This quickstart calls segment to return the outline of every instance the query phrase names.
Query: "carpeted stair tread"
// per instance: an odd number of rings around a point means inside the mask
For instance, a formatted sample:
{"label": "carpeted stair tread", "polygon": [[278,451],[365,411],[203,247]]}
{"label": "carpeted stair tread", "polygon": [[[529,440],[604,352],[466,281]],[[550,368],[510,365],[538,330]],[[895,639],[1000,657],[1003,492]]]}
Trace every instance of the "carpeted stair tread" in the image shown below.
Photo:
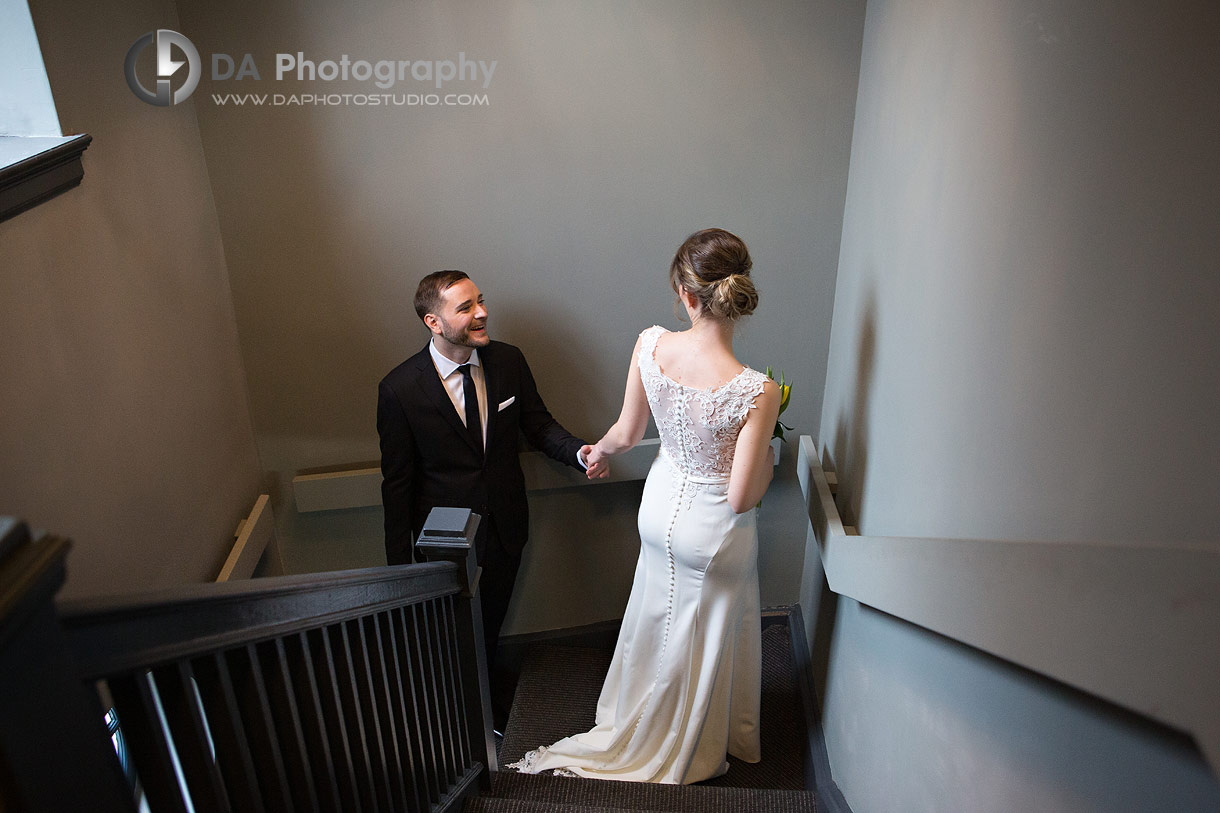
{"label": "carpeted stair tread", "polygon": [[585,806],[575,806],[567,804],[542,802],[534,800],[521,800],[481,796],[468,800],[462,808],[463,813],[625,813],[624,808],[592,808]]}
{"label": "carpeted stair tread", "polygon": [[[528,751],[593,727],[598,696],[613,653],[596,649],[537,644],[530,650],[523,664],[501,751],[501,765],[518,761]],[[730,768],[727,774],[700,784],[704,786],[804,790],[804,763],[807,740],[791,654],[789,633],[786,624],[770,624],[762,630],[763,679],[760,727],[763,759],[754,765],[729,757]]]}
{"label": "carpeted stair tread", "polygon": [[[633,811],[687,811],[703,813],[742,813],[746,811],[767,811],[771,813],[813,813],[817,810],[814,794],[806,791],[780,790],[692,785],[683,786],[584,779],[546,775],[524,775],[502,770],[494,776],[492,790],[481,800],[500,799],[540,805],[558,805],[562,807],[515,807],[510,810],[563,810],[566,804],[571,810],[592,811],[614,810]],[[476,808],[489,811],[502,808]]]}
{"label": "carpeted stair tread", "polygon": [[500,760],[502,766],[517,761],[528,751],[593,727],[597,699],[610,664],[613,653],[597,649],[548,645],[532,646],[524,660],[506,727]]}

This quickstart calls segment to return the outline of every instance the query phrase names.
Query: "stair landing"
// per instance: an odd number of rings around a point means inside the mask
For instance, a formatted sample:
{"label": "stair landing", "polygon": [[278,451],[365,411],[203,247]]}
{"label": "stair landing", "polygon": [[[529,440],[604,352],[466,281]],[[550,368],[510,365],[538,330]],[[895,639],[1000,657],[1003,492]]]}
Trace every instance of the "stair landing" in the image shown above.
{"label": "stair landing", "polygon": [[[788,627],[778,619],[763,619],[763,678],[761,711],[762,761],[753,765],[731,758],[727,775],[691,786],[661,785],[538,775],[522,775],[505,769],[495,775],[491,792],[468,802],[464,811],[491,813],[585,811],[705,811],[731,813],[746,811],[804,812],[817,810],[815,795],[804,787],[807,738],[799,690],[796,682]],[[606,650],[537,644],[525,658],[500,754],[501,765],[517,761],[529,750],[593,727],[597,698],[613,653]]]}

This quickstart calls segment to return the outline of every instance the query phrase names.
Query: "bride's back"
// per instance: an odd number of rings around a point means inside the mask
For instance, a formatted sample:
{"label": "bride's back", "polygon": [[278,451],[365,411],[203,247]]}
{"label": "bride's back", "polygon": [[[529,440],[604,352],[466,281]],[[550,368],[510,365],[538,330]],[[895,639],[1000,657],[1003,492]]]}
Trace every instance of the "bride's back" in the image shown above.
{"label": "bride's back", "polygon": [[677,333],[664,333],[657,341],[655,358],[658,366],[664,375],[680,384],[695,389],[706,390],[721,386],[731,380],[740,373],[745,365],[741,364],[731,352],[718,343],[702,341],[689,330]]}
{"label": "bride's back", "polygon": [[[737,439],[754,399],[765,389],[766,376],[736,363],[728,348],[700,355],[699,350],[714,343],[699,342],[697,335],[670,334],[657,325],[641,333],[639,356],[640,380],[660,436],[662,452],[687,475],[712,478],[726,482],[732,467]],[[699,361],[699,365],[685,369],[691,375],[683,379],[666,369],[664,359],[672,364]],[[662,345],[667,345],[670,353],[661,354]]]}

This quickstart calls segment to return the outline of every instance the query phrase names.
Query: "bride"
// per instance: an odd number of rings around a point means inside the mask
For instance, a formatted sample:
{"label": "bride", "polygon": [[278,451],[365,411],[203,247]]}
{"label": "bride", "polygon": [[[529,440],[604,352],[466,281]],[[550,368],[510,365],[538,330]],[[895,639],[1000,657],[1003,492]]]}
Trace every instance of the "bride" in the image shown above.
{"label": "bride", "polygon": [[673,334],[656,325],[641,333],[632,354],[621,417],[585,455],[590,464],[634,447],[643,437],[651,410],[662,444],[645,483],[639,514],[641,552],[613,659],[598,702],[594,728],[529,753],[511,767],[530,774],[552,769],[592,778],[682,784],[713,778],[727,771],[726,753],[750,763],[760,760],[758,728],[761,660],[755,507],[772,479],[771,433],[778,415],[780,392],[774,381],[736,361],[731,345],[736,321],[754,311],[759,299],[749,275],[752,263],[743,241],[725,230],[709,228],[691,235],[677,251],[669,271],[670,281],[692,323],[690,329]]}

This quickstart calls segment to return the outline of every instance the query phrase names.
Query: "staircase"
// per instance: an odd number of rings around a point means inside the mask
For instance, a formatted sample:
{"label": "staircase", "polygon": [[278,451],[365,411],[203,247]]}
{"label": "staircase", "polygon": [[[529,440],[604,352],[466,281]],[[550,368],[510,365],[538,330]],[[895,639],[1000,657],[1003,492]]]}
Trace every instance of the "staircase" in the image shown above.
{"label": "staircase", "polygon": [[[731,758],[727,775],[692,786],[657,785],[541,775],[523,775],[504,769],[494,775],[490,790],[466,802],[463,810],[469,813],[513,813],[536,810],[541,813],[633,811],[701,811],[709,813],[738,813],[745,811],[807,812],[819,809],[814,793],[804,790],[805,763],[808,740],[791,653],[791,643],[785,615],[763,620],[763,690],[761,714],[762,760],[754,765]],[[540,644],[532,649],[524,662],[500,755],[501,765],[519,760],[526,751],[592,727],[597,698],[612,655],[608,650]]]}
{"label": "staircase", "polygon": [[[518,759],[528,750],[590,727],[611,653],[603,649],[539,646],[524,660],[506,738],[498,750],[493,740],[471,522],[454,539],[446,524],[421,535],[420,552],[446,561],[230,583],[185,585],[156,593],[55,604],[54,595],[65,579],[68,541],[52,535],[32,536],[26,524],[0,517],[0,734],[0,809],[133,813],[145,803],[152,811],[397,811],[431,813],[454,811],[811,811],[827,808],[804,789],[809,740],[790,644],[803,642],[798,615],[770,614],[763,618],[762,761],[751,766],[731,759],[728,774],[693,787],[518,775],[494,767]],[[113,706],[123,744],[117,756],[102,710]]]}

